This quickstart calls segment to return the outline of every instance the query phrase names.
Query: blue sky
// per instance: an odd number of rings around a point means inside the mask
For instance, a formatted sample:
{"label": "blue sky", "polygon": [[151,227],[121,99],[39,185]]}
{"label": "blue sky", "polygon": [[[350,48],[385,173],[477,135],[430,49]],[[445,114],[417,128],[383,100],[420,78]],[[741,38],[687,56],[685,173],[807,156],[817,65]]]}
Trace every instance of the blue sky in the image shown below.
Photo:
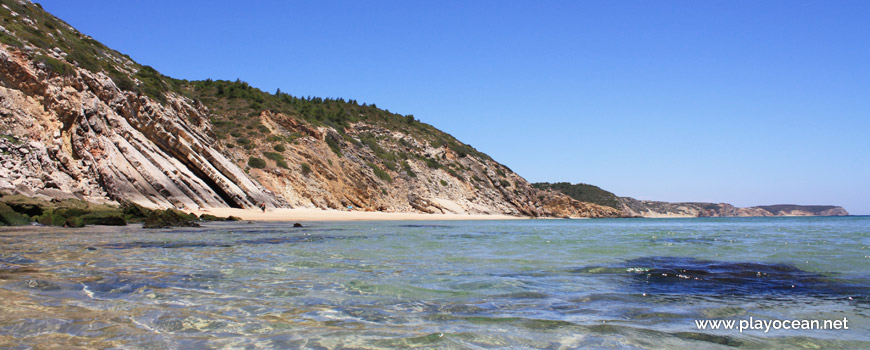
{"label": "blue sky", "polygon": [[187,79],[241,79],[270,93],[278,89],[295,95],[351,98],[404,114],[412,114],[488,154],[531,181],[562,181],[592,183],[620,195],[654,200],[727,202],[740,206],[784,203],[841,205],[854,214],[870,214],[870,21],[870,1],[253,1],[39,1],[45,9],[92,37],[167,75]]}

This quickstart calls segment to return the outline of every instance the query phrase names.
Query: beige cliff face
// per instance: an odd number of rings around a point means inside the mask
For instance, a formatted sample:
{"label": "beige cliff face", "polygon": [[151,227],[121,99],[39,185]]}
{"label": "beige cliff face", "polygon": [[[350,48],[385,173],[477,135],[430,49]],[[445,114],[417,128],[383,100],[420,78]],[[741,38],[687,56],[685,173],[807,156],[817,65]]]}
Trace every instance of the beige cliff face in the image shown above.
{"label": "beige cliff face", "polygon": [[[540,191],[534,188],[524,179],[495,161],[472,155],[460,155],[445,146],[435,147],[419,136],[386,128],[362,121],[341,130],[347,137],[340,136],[338,130],[325,126],[316,127],[294,117],[279,113],[264,111],[259,116],[259,123],[267,127],[271,134],[283,137],[294,135],[298,136],[279,153],[288,166],[284,168],[271,161],[262,169],[248,169],[253,178],[286,201],[292,207],[304,207],[342,209],[351,206],[356,210],[395,212],[411,212],[457,214],[501,214],[526,216],[585,217],[617,217],[619,212],[611,208],[576,201],[560,193]],[[248,150],[239,147],[221,148],[241,167],[245,167],[249,157],[272,151],[273,144],[260,139],[252,141],[254,146]],[[363,138],[376,142],[382,153],[404,154],[398,166],[390,166],[369,147],[364,145]],[[327,142],[328,137],[341,148],[341,155],[331,150]],[[436,161],[439,167],[431,167],[426,159]],[[381,170],[386,176],[377,176],[374,166]]]}
{"label": "beige cliff face", "polygon": [[[261,204],[271,207],[347,208],[369,211],[571,217],[618,217],[615,209],[579,202],[559,193],[537,190],[511,170],[432,127],[417,123],[418,128],[396,127],[383,117],[387,112],[370,107],[378,119],[362,114],[351,123],[334,126],[251,105],[233,111],[258,117],[262,135],[251,136],[244,148],[229,144],[215,132],[215,117],[228,123],[234,116],[222,115],[226,110],[210,110],[178,86],[182,83],[162,76],[93,40],[27,1],[0,8],[5,24],[0,29],[4,39],[0,49],[0,190],[50,198],[76,197],[100,202],[129,200],[148,207],[216,208],[225,207],[255,208]],[[248,167],[251,157],[262,157],[274,147],[267,135],[290,141],[279,152],[262,167]],[[232,104],[234,100],[210,94],[208,100]],[[384,160],[385,154],[403,158]],[[408,126],[416,122],[408,117]]]}
{"label": "beige cliff face", "polygon": [[128,200],[150,207],[253,207],[261,201],[273,206],[283,205],[281,201],[269,194],[210,145],[214,142],[207,135],[209,124],[202,108],[181,97],[170,96],[167,103],[161,104],[147,97],[118,89],[107,76],[80,69],[67,76],[59,76],[29,59],[26,54],[3,45],[0,50],[0,113],[4,116],[0,122],[2,134],[14,137],[21,147],[6,139],[10,149],[3,159],[5,164],[0,189],[38,192],[53,189],[91,199],[107,198]]}

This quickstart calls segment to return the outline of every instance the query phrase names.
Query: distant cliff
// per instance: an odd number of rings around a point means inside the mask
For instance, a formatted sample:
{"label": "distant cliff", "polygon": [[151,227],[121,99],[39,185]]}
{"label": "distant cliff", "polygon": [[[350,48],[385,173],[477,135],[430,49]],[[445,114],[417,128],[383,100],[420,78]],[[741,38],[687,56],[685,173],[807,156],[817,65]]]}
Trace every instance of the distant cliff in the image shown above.
{"label": "distant cliff", "polygon": [[637,200],[629,197],[618,197],[622,205],[621,211],[627,216],[652,217],[757,217],[780,216],[844,216],[849,214],[844,208],[837,206],[803,205],[781,205],[759,206],[744,208],[739,208],[727,203],[680,202],[676,203],[656,201]]}
{"label": "distant cliff", "polygon": [[353,100],[300,97],[280,92],[265,93],[241,81],[189,81],[169,78],[90,38],[30,2],[3,0],[0,9],[0,152],[0,190],[48,199],[71,196],[97,202],[128,200],[149,207],[177,207],[190,209],[213,207],[309,207],[342,209],[352,205],[356,210],[525,215],[551,217],[617,217],[618,209],[577,201],[561,193],[533,188],[525,179],[476,149],[409,115],[401,115]]}
{"label": "distant cliff", "polygon": [[614,194],[610,192],[593,185],[580,183],[576,184],[571,184],[567,182],[561,182],[553,183],[544,182],[540,183],[534,183],[531,185],[538,189],[547,190],[551,190],[563,193],[578,201],[592,203],[616,209],[621,209],[621,203],[618,197]]}
{"label": "distant cliff", "polygon": [[620,210],[621,215],[627,217],[742,217],[765,216],[842,216],[850,214],[843,208],[838,206],[804,205],[796,205],[786,204],[740,208],[727,203],[682,202],[677,203],[657,201],[639,200],[628,197],[620,197],[610,192],[593,185],[585,184],[570,184],[566,182],[559,183],[534,183],[534,187],[562,192],[579,201],[592,203]]}

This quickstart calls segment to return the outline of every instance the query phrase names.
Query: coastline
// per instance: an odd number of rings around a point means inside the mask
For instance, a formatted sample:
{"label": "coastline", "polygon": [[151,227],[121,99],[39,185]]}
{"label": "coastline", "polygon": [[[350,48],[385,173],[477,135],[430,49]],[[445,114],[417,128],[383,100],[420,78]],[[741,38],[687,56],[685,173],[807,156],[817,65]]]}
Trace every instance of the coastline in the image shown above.
{"label": "coastline", "polygon": [[309,221],[400,221],[453,220],[515,220],[530,219],[530,217],[495,214],[433,214],[398,212],[379,212],[328,210],[314,208],[268,209],[264,212],[258,209],[214,208],[192,211],[196,215],[209,214],[224,217],[235,216],[247,221],[296,221],[300,222]]}

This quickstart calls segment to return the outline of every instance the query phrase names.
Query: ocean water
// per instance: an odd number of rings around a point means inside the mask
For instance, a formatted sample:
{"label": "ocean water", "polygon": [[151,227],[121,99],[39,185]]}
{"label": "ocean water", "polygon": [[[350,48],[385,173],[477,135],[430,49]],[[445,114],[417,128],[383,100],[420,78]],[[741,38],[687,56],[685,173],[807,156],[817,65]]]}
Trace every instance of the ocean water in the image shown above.
{"label": "ocean water", "polygon": [[[425,348],[450,349],[533,348],[693,349],[770,348],[820,349],[870,347],[870,217],[833,217],[829,218],[737,218],[381,222],[308,222],[304,228],[292,228],[290,223],[207,223],[201,228],[144,230],[136,226],[65,229],[42,227],[7,228],[0,231],[0,347],[17,349],[54,347],[172,349],[211,348],[294,348],[327,349]],[[847,320],[848,330],[700,330],[695,321],[702,320]]]}

